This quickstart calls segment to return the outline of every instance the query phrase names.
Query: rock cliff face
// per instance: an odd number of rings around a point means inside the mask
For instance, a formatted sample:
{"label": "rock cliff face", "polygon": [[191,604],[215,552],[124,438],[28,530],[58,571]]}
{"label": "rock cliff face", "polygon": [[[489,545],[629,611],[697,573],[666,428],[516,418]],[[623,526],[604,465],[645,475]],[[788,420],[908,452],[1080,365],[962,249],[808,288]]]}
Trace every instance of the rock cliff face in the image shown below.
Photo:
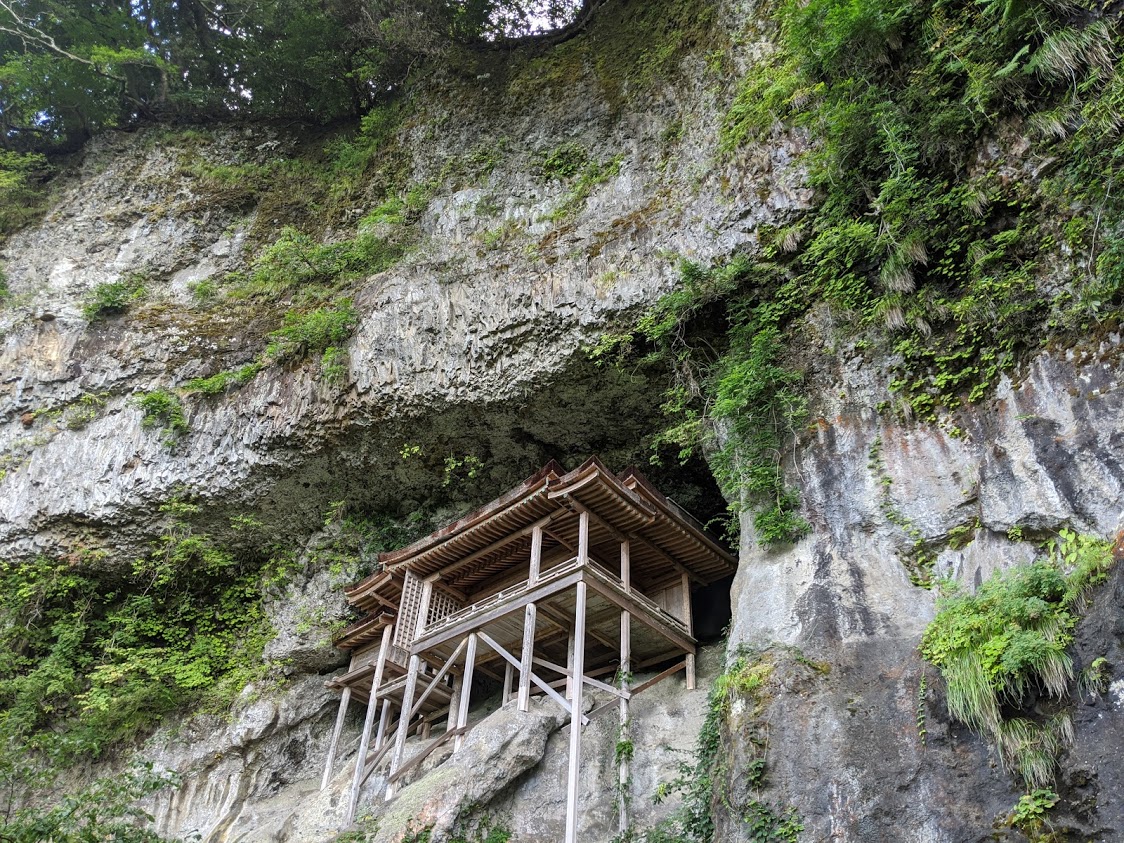
{"label": "rock cliff face", "polygon": [[[812,839],[921,841],[1003,839],[1013,833],[991,827],[1011,810],[1021,791],[992,754],[962,726],[949,721],[937,675],[916,654],[920,634],[934,613],[934,593],[912,585],[906,564],[920,540],[933,556],[937,574],[976,586],[998,569],[1034,559],[1037,537],[1066,526],[1107,537],[1121,529],[1122,465],[1119,336],[1083,349],[1039,356],[1027,366],[1019,383],[1005,381],[986,405],[964,412],[955,436],[935,427],[891,423],[840,398],[825,402],[824,413],[797,452],[790,471],[799,478],[813,526],[812,535],[791,549],[767,554],[745,539],[734,591],[730,646],[780,643],[797,647],[830,665],[829,674],[811,681],[795,672],[793,693],[779,694],[768,711],[773,790],[798,806]],[[1118,747],[1124,709],[1115,698],[1096,696],[1076,706],[1077,742],[1064,761],[1059,790],[1064,800],[1058,823],[1094,840],[1112,840],[1121,834],[1124,811],[1118,792],[1097,783],[1098,777],[1115,781],[1115,766],[1100,767],[1090,746]],[[1119,571],[1086,621],[1078,668],[1119,649]],[[868,373],[842,363],[830,396],[860,396],[870,388]],[[923,741],[917,724],[922,715],[928,734]],[[923,676],[931,693],[919,697]]]}
{"label": "rock cliff face", "polygon": [[[278,227],[264,207],[213,206],[185,161],[183,136],[152,131],[102,135],[59,182],[45,221],[12,237],[1,255],[14,300],[0,314],[0,553],[15,558],[102,548],[124,563],[158,533],[159,505],[178,495],[201,502],[201,520],[220,526],[231,513],[253,513],[277,539],[296,545],[318,530],[329,502],[406,514],[435,484],[402,455],[407,444],[439,456],[478,454],[485,469],[455,506],[497,494],[547,460],[601,454],[611,465],[639,458],[660,402],[658,384],[588,363],[585,346],[675,285],[674,255],[704,262],[755,247],[759,226],[782,223],[812,200],[794,160],[801,141],[785,137],[732,158],[716,154],[720,101],[701,43],[678,54],[673,83],[606,90],[592,61],[578,61],[528,96],[515,72],[428,81],[413,119],[399,129],[412,182],[432,184],[406,257],[353,290],[359,318],[342,383],[328,383],[311,360],[268,367],[236,392],[184,398],[189,430],[173,450],[145,426],[135,395],[248,363],[278,318],[269,308],[200,306],[190,285],[248,265],[258,232]],[[798,545],[773,552],[759,548],[745,519],[728,644],[804,654],[780,663],[763,715],[734,715],[725,735],[731,780],[744,790],[751,749],[749,720],[768,723],[766,798],[798,809],[808,841],[959,841],[1021,838],[995,826],[1020,793],[983,743],[946,717],[938,679],[915,654],[921,631],[934,612],[934,594],[910,580],[919,547],[936,574],[977,585],[994,570],[1033,558],[1038,542],[1063,525],[1107,537],[1118,531],[1124,504],[1124,396],[1120,336],[1109,335],[1081,347],[1040,353],[982,403],[939,425],[893,421],[874,410],[886,394],[886,372],[846,347],[811,355],[807,385],[817,417],[784,464],[813,529]],[[141,752],[187,777],[181,791],[153,805],[162,832],[200,831],[205,841],[331,840],[344,812],[352,745],[326,791],[318,783],[337,701],[322,682],[341,662],[324,629],[345,614],[338,576],[312,563],[273,608],[277,637],[267,653],[291,674],[280,692],[250,688],[230,718],[199,717],[161,729]],[[517,841],[559,840],[567,729],[552,711],[539,712],[512,738],[508,711],[480,712],[476,749],[421,779],[387,808],[377,839],[394,839],[407,816],[424,815],[447,831],[467,806],[510,827]],[[1124,695],[1117,678],[1108,693],[1075,706],[1076,740],[1062,764],[1060,818],[1088,840],[1124,837],[1121,771]],[[676,679],[639,698],[632,803],[639,827],[649,826],[675,807],[651,799],[688,758],[707,709],[705,689],[687,693]],[[586,732],[583,841],[614,838],[615,726],[597,719]],[[208,129],[202,155],[213,165],[260,163],[297,154],[324,139],[292,128]],[[1080,635],[1078,660],[1124,664],[1120,576],[1098,593]],[[80,307],[90,291],[142,268],[149,295],[126,315],[90,323]],[[574,144],[592,162],[617,162],[579,198],[570,182],[542,176],[541,158],[562,143]],[[745,36],[723,46],[735,66],[760,54],[750,8],[723,3],[717,26]],[[467,184],[443,176],[447,163],[480,146],[502,150],[494,167]],[[717,840],[755,840],[748,826],[727,820]],[[376,778],[361,801],[376,816],[384,812]],[[809,319],[807,336],[828,348],[829,327]],[[720,651],[704,658],[703,685],[720,672]],[[459,780],[456,800],[440,801],[448,776]],[[494,776],[471,782],[473,757]],[[917,733],[919,704],[928,723],[926,742]]]}

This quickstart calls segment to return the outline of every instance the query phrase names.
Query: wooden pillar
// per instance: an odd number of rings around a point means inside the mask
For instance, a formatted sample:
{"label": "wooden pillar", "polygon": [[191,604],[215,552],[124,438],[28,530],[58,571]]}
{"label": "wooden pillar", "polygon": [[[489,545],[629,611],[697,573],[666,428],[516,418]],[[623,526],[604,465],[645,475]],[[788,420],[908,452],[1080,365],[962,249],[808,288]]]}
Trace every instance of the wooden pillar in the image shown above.
{"label": "wooden pillar", "polygon": [[[619,686],[622,694],[630,691],[631,681],[631,616],[627,610],[622,610],[620,618],[620,649]],[[626,838],[629,828],[629,820],[630,758],[625,754],[619,757],[618,781],[619,833],[622,839]],[[622,695],[619,701],[619,725],[618,746],[627,745],[631,746],[629,700]],[[621,543],[621,569],[622,583],[626,592],[630,592],[630,561],[628,540]]]}
{"label": "wooden pillar", "polygon": [[[586,583],[580,580],[575,586],[576,608],[575,606],[573,673],[574,677],[573,696],[571,712],[571,728],[567,785],[567,805],[565,843],[577,843],[577,807],[581,744],[585,635]],[[582,512],[583,528],[581,532],[584,537],[588,533],[586,515]],[[582,556],[582,544],[579,543],[579,557]]]}
{"label": "wooden pillar", "polygon": [[534,526],[532,533],[532,542],[530,559],[529,578],[529,583],[534,584],[538,579],[540,574],[543,531],[541,526]]}
{"label": "wooden pillar", "polygon": [[[390,774],[393,775],[401,766],[405,749],[405,744],[410,725],[410,715],[413,705],[421,659],[417,654],[411,654],[404,689],[400,716],[390,768]],[[410,641],[410,645],[422,635],[427,621],[434,580],[428,577],[424,582],[414,634]],[[385,799],[389,800],[393,797],[395,790],[394,784],[388,784]]]}
{"label": "wooden pillar", "polygon": [[[687,628],[689,634],[693,637],[693,622],[691,600],[691,584],[688,576],[685,572],[682,576],[682,619]],[[694,690],[696,686],[696,657],[694,651],[686,654],[686,690]]]}
{"label": "wooden pillar", "polygon": [[446,733],[456,728],[457,712],[459,705],[459,701],[463,688],[463,675],[456,673],[453,677],[453,691],[450,699]]}
{"label": "wooden pillar", "polygon": [[377,705],[377,693],[381,683],[394,625],[387,624],[384,629],[371,686],[366,715],[356,760],[356,767],[349,800],[349,805],[346,822],[350,823],[354,818],[360,789],[362,785],[373,721]]}
{"label": "wooden pillar", "polygon": [[[471,694],[471,685],[477,648],[478,639],[475,633],[470,633],[466,650],[464,671],[462,681],[462,691],[459,699],[456,724],[458,729],[463,729],[467,724],[467,720]],[[454,752],[458,752],[463,744],[464,735],[458,735],[454,740]]]}
{"label": "wooden pillar", "polygon": [[333,731],[327,756],[322,780],[321,791],[326,788],[330,779],[340,736],[342,731],[352,690],[350,686],[345,686],[342,692],[341,698],[336,721]]}
{"label": "wooden pillar", "polygon": [[505,662],[505,668],[503,689],[501,706],[507,704],[511,697],[514,675],[514,669],[511,664]]}
{"label": "wooden pillar", "polygon": [[568,672],[565,681],[565,686],[564,695],[567,700],[573,700],[574,674],[575,631],[572,627],[568,632],[567,643],[567,661],[566,665]]}
{"label": "wooden pillar", "polygon": [[537,609],[535,603],[529,603],[526,607],[520,668],[519,687],[518,710],[524,712],[529,710],[532,665]]}
{"label": "wooden pillar", "polygon": [[579,514],[578,558],[579,567],[587,564],[588,560],[589,534],[589,512],[583,509]]}
{"label": "wooden pillar", "polygon": [[[537,608],[533,602],[526,606],[525,613],[518,696],[518,710],[524,712],[529,710],[531,675],[537,613]],[[528,582],[532,585],[537,582],[540,573],[543,533],[541,525],[533,528]]]}
{"label": "wooden pillar", "polygon": [[[390,774],[393,775],[401,765],[404,753],[407,734],[410,726],[410,710],[412,709],[421,658],[413,654],[410,658],[405,686],[403,692],[403,698],[390,768]],[[385,798],[389,801],[393,797],[395,790],[394,784],[388,784]]]}
{"label": "wooden pillar", "polygon": [[383,702],[379,725],[374,746],[375,751],[381,749],[386,736],[386,730],[389,723],[390,710],[392,704],[390,698],[385,698]]}

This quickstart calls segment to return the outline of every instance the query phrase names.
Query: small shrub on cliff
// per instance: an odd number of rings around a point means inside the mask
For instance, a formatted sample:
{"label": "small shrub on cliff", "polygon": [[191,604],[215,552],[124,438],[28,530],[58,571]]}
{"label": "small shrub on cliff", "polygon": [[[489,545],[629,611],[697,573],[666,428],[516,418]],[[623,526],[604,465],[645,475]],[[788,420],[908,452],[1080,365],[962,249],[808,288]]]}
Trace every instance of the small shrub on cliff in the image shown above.
{"label": "small shrub on cliff", "polygon": [[382,271],[394,264],[402,256],[402,249],[368,232],[362,232],[354,238],[330,243],[320,243],[312,237],[292,227],[285,227],[276,241],[264,249],[254,262],[248,277],[240,284],[239,292],[243,295],[276,295],[309,288],[333,288],[343,282]]}
{"label": "small shrub on cliff", "polygon": [[82,311],[87,320],[92,322],[101,319],[126,312],[132,304],[146,294],[147,275],[143,273],[131,273],[120,280],[113,282],[99,283],[88,293],[83,302]]}
{"label": "small shrub on cliff", "polygon": [[282,327],[270,334],[270,342],[265,352],[265,358],[273,362],[279,362],[309,353],[323,353],[329,348],[343,343],[351,337],[359,322],[359,316],[350,299],[344,299],[334,306],[318,308],[306,313],[290,311],[285,314]]}
{"label": "small shrub on cliff", "polygon": [[142,425],[147,428],[158,428],[164,433],[163,444],[172,448],[190,428],[186,418],[181,401],[177,395],[167,390],[158,389],[143,394],[134,400],[143,413]]}
{"label": "small shrub on cliff", "polygon": [[222,371],[214,375],[204,378],[197,378],[189,380],[183,385],[185,390],[196,392],[206,395],[216,395],[241,386],[252,380],[262,368],[262,363],[254,362],[233,370]]}
{"label": "small shrub on cliff", "polygon": [[1021,776],[1028,789],[1045,787],[1052,779],[1057,755],[1072,736],[1072,727],[1064,713],[1038,720],[1008,716],[1003,709],[1022,706],[1032,690],[1058,700],[1068,700],[1068,688],[1074,677],[1073,661],[1068,651],[1088,588],[1104,580],[1113,561],[1109,543],[1063,530],[1043,560],[994,574],[975,594],[967,594],[952,586],[938,604],[938,613],[923,635],[921,654],[940,670],[946,682],[950,714],[996,744],[1005,767]]}

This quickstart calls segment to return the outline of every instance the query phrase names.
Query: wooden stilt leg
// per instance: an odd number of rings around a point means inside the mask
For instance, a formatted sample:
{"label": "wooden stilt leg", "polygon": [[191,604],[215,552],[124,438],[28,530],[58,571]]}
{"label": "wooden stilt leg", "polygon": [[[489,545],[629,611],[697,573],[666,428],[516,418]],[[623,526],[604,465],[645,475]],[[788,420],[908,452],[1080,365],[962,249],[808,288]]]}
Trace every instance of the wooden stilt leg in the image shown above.
{"label": "wooden stilt leg", "polygon": [[[620,618],[620,656],[619,677],[622,696],[619,701],[619,727],[618,746],[631,745],[629,699],[622,695],[630,690],[631,682],[631,614],[623,609]],[[618,776],[619,833],[622,839],[627,835],[629,828],[630,753],[621,753],[618,758],[619,767]],[[630,591],[630,568],[629,545],[626,540],[621,546],[621,562],[622,582],[626,591]]]}
{"label": "wooden stilt leg", "polygon": [[508,663],[505,666],[504,682],[501,705],[505,705],[511,697],[514,675],[514,669],[512,665]]}
{"label": "wooden stilt leg", "polygon": [[[421,667],[421,658],[413,653],[410,658],[404,690],[401,711],[389,773],[392,777],[402,764],[407,736],[410,726],[411,716],[419,671]],[[432,596],[434,580],[430,578],[423,582],[419,608],[411,643],[419,638],[423,633],[427,622],[430,603]],[[385,799],[389,801],[394,796],[395,788],[394,783],[388,783]]]}
{"label": "wooden stilt leg", "polygon": [[[533,602],[526,606],[519,679],[518,700],[518,710],[524,712],[529,710],[532,663],[537,613],[537,608]],[[533,528],[528,582],[532,585],[537,582],[540,573],[543,532],[541,525]]]}
{"label": "wooden stilt leg", "polygon": [[354,819],[359,793],[363,780],[363,775],[375,712],[377,708],[377,693],[381,683],[392,634],[393,625],[384,626],[378,659],[373,677],[364,725],[356,760],[356,767],[350,794],[346,823],[351,823]]}
{"label": "wooden stilt leg", "polygon": [[380,750],[386,737],[386,731],[389,721],[391,705],[391,700],[387,697],[383,702],[379,724],[374,746],[374,750]]}
{"label": "wooden stilt leg", "polygon": [[451,731],[456,728],[457,714],[459,706],[459,700],[463,690],[463,675],[454,675],[453,682],[453,692],[450,699],[446,731]]}
{"label": "wooden stilt leg", "polygon": [[570,628],[567,640],[567,662],[566,666],[568,672],[565,681],[565,690],[564,695],[567,700],[573,700],[574,674],[574,661],[575,639],[574,629]]}
{"label": "wooden stilt leg", "polygon": [[529,603],[526,608],[519,682],[519,693],[518,710],[525,712],[529,710],[530,691],[533,651],[536,621],[536,607],[534,603]]}
{"label": "wooden stilt leg", "polygon": [[[420,667],[420,658],[413,654],[410,659],[398,726],[395,737],[395,743],[390,768],[390,775],[394,774],[402,764],[406,740],[410,725],[410,718],[409,713],[413,706],[418,674]],[[395,784],[388,784],[385,798],[389,801],[393,797],[395,790]]]}
{"label": "wooden stilt leg", "polygon": [[[458,704],[457,718],[456,722],[458,731],[467,725],[467,720],[471,694],[471,687],[478,642],[477,636],[474,632],[469,637],[466,653],[462,684],[462,690]],[[463,744],[464,734],[458,734],[454,740],[454,752],[459,751]]]}
{"label": "wooden stilt leg", "polygon": [[[565,843],[577,843],[577,808],[581,745],[581,723],[582,713],[585,636],[586,584],[580,580],[575,586],[576,608],[575,607],[573,673],[575,678],[573,692],[567,788],[567,805]],[[583,522],[582,527],[587,527],[587,522]]]}
{"label": "wooden stilt leg", "polygon": [[[630,752],[619,753],[618,785],[619,829],[622,838],[627,834],[629,827],[630,771]],[[630,614],[624,610],[621,615],[621,633],[622,631],[620,690],[625,693],[630,690],[631,681],[629,671],[630,627]],[[631,736],[629,706],[629,699],[622,696],[619,702],[619,724],[618,747],[625,746],[631,747]]]}
{"label": "wooden stilt leg", "polygon": [[341,733],[343,728],[352,691],[351,686],[345,686],[342,692],[339,708],[329,747],[322,779],[321,790],[325,789],[329,783]]}
{"label": "wooden stilt leg", "polygon": [[[693,637],[693,621],[691,601],[691,585],[688,575],[683,573],[682,580],[683,597],[682,612],[682,618],[689,632]],[[686,690],[694,690],[696,686],[696,656],[694,652],[686,654]]]}

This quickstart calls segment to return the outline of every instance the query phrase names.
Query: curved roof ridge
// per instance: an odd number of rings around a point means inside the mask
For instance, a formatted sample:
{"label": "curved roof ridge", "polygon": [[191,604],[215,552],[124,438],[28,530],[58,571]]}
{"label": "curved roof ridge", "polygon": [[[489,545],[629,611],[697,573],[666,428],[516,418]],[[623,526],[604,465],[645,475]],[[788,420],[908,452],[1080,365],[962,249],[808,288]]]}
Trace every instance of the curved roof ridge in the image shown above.
{"label": "curved roof ridge", "polygon": [[[540,491],[545,490],[552,479],[561,475],[564,470],[556,460],[551,459],[541,468],[512,490],[467,514],[459,519],[403,548],[378,554],[379,562],[386,568],[402,565],[410,559],[436,547],[454,537],[462,535],[490,518],[499,512]],[[535,489],[541,485],[543,489]]]}

